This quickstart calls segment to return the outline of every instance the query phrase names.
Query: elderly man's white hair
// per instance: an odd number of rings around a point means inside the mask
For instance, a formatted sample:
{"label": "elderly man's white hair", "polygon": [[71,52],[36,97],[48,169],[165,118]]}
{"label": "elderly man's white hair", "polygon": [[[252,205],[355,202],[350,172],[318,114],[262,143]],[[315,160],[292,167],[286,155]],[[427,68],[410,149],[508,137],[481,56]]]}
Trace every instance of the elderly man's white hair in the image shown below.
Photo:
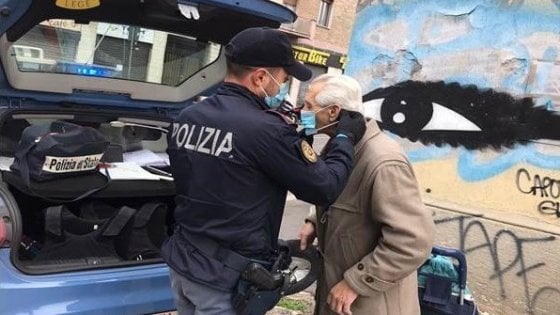
{"label": "elderly man's white hair", "polygon": [[318,83],[322,83],[324,84],[320,91],[315,95],[315,101],[319,106],[324,107],[335,104],[340,105],[342,109],[364,113],[364,107],[362,101],[362,90],[358,82],[350,76],[339,74],[322,74],[311,81],[311,85]]}

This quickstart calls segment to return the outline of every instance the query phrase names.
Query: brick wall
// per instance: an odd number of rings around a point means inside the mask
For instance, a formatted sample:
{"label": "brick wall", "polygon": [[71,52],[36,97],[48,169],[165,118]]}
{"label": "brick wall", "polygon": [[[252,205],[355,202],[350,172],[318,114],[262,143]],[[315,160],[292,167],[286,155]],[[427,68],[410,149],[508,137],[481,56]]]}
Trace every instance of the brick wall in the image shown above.
{"label": "brick wall", "polygon": [[[331,15],[331,20],[328,27],[316,25],[314,36],[310,39],[302,39],[298,41],[301,43],[345,54],[346,53],[351,33],[351,29],[354,21],[357,0],[334,0]],[[297,0],[296,12],[299,17],[307,19],[317,20],[321,0]]]}

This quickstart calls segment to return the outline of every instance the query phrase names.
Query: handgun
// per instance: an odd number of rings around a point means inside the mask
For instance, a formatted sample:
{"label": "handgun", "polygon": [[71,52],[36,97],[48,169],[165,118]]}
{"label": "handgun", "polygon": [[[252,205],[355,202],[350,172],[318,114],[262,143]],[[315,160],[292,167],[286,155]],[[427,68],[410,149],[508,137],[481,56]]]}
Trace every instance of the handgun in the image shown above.
{"label": "handgun", "polygon": [[284,282],[284,278],[282,273],[272,273],[266,269],[261,265],[257,263],[253,262],[248,265],[242,273],[242,277],[252,283],[257,289],[264,290],[273,290],[281,286]]}

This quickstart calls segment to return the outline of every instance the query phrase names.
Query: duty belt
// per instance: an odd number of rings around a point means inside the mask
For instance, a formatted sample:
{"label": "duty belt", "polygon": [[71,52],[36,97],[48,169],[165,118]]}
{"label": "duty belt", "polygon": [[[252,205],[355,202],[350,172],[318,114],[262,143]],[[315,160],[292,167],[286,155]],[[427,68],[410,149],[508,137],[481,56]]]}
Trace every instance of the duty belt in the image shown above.
{"label": "duty belt", "polygon": [[183,229],[179,232],[184,235],[189,243],[190,243],[208,257],[212,257],[222,262],[229,267],[241,273],[242,273],[249,264],[256,261],[239,254],[234,251],[219,244],[219,243],[208,237],[190,233]]}

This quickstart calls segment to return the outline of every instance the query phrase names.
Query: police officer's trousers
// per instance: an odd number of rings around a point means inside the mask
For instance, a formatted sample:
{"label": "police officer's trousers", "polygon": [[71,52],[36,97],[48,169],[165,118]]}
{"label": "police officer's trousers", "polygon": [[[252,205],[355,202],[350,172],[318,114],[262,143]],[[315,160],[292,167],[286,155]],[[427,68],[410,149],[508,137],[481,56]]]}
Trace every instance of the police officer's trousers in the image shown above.
{"label": "police officer's trousers", "polygon": [[226,292],[216,290],[190,280],[179,274],[170,268],[170,276],[172,289],[174,296],[175,303],[179,315],[235,315],[236,313],[231,304],[231,294]]}

